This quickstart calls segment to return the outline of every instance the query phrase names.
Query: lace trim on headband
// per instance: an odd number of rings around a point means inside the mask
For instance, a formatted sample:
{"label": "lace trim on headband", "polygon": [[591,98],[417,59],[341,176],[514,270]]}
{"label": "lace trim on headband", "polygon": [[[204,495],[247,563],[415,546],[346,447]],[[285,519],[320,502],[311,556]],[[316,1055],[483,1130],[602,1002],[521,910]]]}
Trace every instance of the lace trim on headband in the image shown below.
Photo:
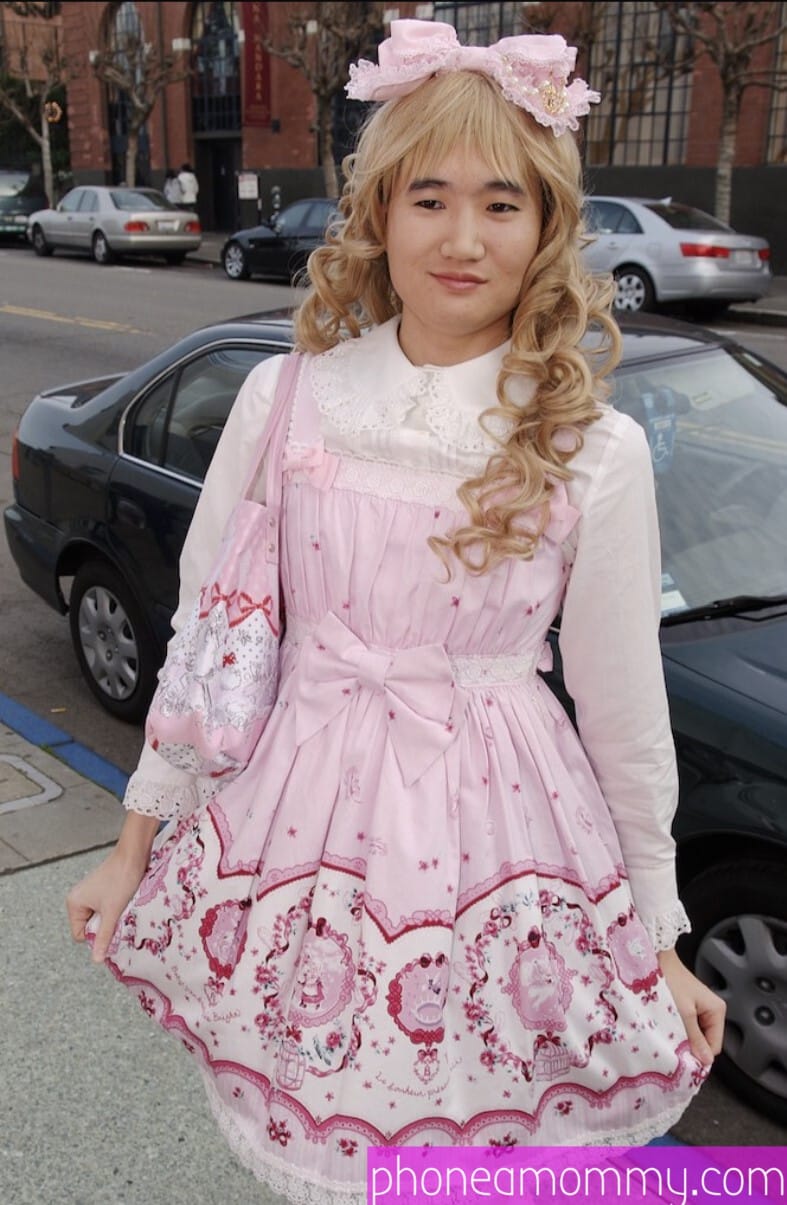
{"label": "lace trim on headband", "polygon": [[[481,406],[477,413],[468,413],[446,384],[444,371],[435,367],[414,368],[406,380],[385,393],[359,393],[356,383],[357,373],[353,371],[355,355],[354,342],[348,340],[315,358],[311,364],[311,385],[320,412],[339,433],[351,436],[367,431],[389,430],[402,425],[409,413],[417,406],[430,432],[447,446],[468,453],[484,453],[486,457],[499,448],[499,444],[484,432],[477,419],[485,407]],[[497,415],[484,421],[495,435],[504,438],[508,428],[506,421]]]}

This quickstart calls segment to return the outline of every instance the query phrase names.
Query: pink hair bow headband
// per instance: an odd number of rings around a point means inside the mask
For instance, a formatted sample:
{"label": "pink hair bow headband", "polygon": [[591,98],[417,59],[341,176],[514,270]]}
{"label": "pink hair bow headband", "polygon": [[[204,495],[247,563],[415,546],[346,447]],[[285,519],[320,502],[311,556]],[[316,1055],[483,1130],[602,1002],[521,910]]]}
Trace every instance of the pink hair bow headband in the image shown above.
{"label": "pink hair bow headband", "polygon": [[490,47],[462,46],[453,27],[445,23],[419,20],[396,20],[391,22],[391,36],[379,45],[377,65],[365,60],[350,67],[350,80],[345,89],[352,100],[385,101],[405,96],[435,74],[464,70],[480,72],[495,80],[507,100],[529,112],[540,124],[551,127],[556,135],[579,128],[577,118],[588,113],[590,104],[600,101],[600,94],[591,90],[583,79],[566,82],[574,67],[577,53],[560,35],[524,35],[504,38]]}

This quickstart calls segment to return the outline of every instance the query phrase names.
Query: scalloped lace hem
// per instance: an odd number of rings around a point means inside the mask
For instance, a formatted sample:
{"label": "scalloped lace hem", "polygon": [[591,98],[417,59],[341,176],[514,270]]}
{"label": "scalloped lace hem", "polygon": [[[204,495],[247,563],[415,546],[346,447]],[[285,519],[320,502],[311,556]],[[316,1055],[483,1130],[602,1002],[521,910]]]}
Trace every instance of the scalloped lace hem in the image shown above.
{"label": "scalloped lace hem", "polygon": [[691,932],[690,921],[683,905],[679,902],[669,912],[660,914],[649,920],[641,919],[656,952],[674,947],[680,934]]}
{"label": "scalloped lace hem", "polygon": [[133,774],[128,783],[123,803],[125,808],[146,816],[156,817],[163,820],[180,819],[192,814],[199,807],[201,800],[200,793],[195,783],[188,786],[172,786],[139,778]]}
{"label": "scalloped lace hem", "polygon": [[[261,1182],[292,1205],[367,1205],[366,1183],[355,1190],[318,1177],[306,1178],[301,1170],[291,1164],[260,1152],[242,1132],[233,1115],[221,1099],[208,1073],[203,1070],[202,1074],[209,1104],[215,1120],[225,1140],[236,1157]],[[641,1147],[658,1138],[663,1137],[684,1114],[689,1102],[685,1096],[680,1103],[637,1126],[606,1132],[602,1135],[582,1135],[574,1142],[564,1145],[592,1147],[599,1146]]]}

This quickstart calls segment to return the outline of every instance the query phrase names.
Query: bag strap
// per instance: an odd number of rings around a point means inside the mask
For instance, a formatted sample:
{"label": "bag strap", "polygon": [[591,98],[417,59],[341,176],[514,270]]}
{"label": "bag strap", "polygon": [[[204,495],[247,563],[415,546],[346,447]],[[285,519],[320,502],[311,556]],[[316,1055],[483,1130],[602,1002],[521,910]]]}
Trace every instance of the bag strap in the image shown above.
{"label": "bag strap", "polygon": [[265,461],[268,451],[265,496],[266,505],[280,503],[283,452],[289,427],[292,403],[294,398],[303,354],[293,352],[285,357],[280,371],[272,404],[242,492],[242,498],[249,498],[255,483]]}

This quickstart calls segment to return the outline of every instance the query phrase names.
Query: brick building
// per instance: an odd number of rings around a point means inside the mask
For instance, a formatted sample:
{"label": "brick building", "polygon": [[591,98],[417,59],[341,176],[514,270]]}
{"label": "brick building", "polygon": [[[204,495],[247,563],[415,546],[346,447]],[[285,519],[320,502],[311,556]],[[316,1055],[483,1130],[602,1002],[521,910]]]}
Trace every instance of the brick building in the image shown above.
{"label": "brick building", "polygon": [[[276,43],[285,39],[289,14],[300,5],[239,0],[130,0],[88,3],[72,0],[60,7],[64,53],[79,68],[67,91],[72,173],[77,183],[119,181],[124,171],[126,97],[98,81],[90,68],[90,52],[113,45],[135,22],[147,41],[164,53],[180,52],[192,75],[164,89],[142,135],[138,165],[141,179],[160,185],[166,169],[191,160],[199,176],[201,217],[206,228],[226,229],[253,218],[248,202],[238,203],[236,177],[239,171],[257,171],[261,184],[260,210],[269,212],[272,185],[281,187],[283,202],[323,191],[314,126],[314,99],[302,74],[265,51],[260,36],[266,31]],[[604,96],[586,124],[584,152],[591,189],[636,195],[672,195],[707,210],[713,207],[714,171],[718,150],[721,91],[713,66],[704,58],[686,75],[669,74],[663,62],[680,47],[671,42],[665,16],[648,0],[550,4],[457,0],[453,3],[401,3],[386,11],[386,18],[416,16],[449,21],[457,27],[461,41],[487,43],[538,25],[549,10],[552,28],[584,46],[578,68]],[[787,203],[787,94],[757,87],[745,93],[736,148],[732,224],[771,239],[776,269],[787,270],[787,239],[782,226]],[[336,103],[334,130],[340,152],[349,148],[360,107]],[[759,52],[764,67],[787,66],[787,37],[778,45],[764,45]]]}

